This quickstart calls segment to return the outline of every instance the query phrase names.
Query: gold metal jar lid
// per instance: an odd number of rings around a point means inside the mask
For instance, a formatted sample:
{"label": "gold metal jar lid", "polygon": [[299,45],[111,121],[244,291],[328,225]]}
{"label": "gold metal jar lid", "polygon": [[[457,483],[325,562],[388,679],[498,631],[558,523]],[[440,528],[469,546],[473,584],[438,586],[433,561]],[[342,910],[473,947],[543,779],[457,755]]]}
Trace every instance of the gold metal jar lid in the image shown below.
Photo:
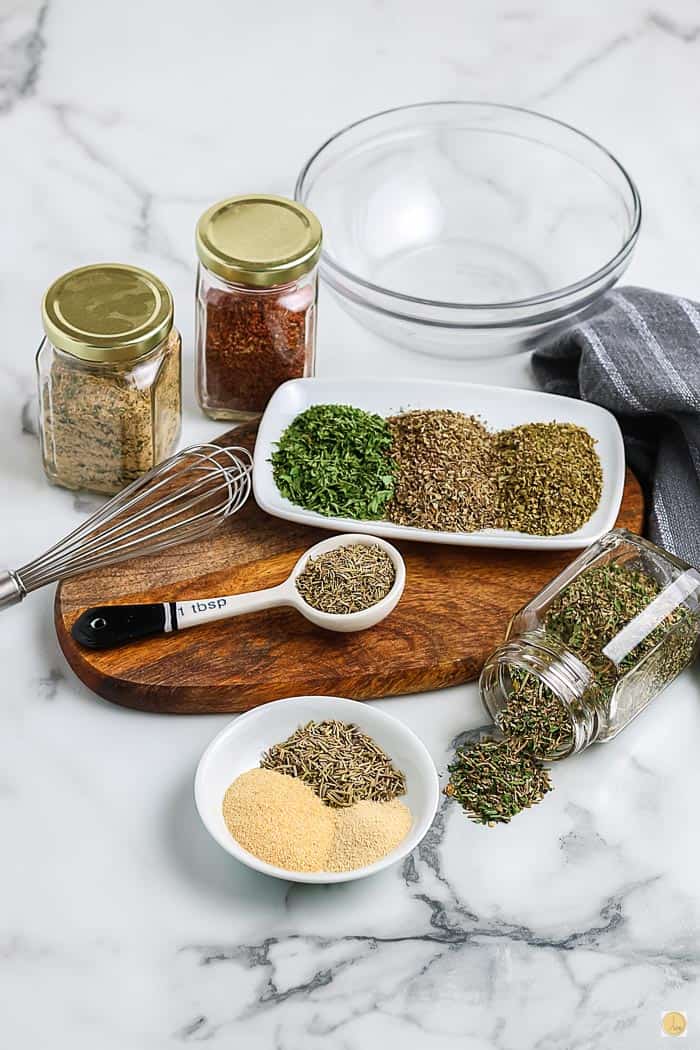
{"label": "gold metal jar lid", "polygon": [[47,337],[55,347],[82,359],[99,362],[119,362],[133,360],[149,352],[166,338],[173,326],[173,301],[169,289],[154,275],[136,267],[118,264],[95,264],[70,271],[57,279],[46,292],[42,304],[42,320]]}
{"label": "gold metal jar lid", "polygon": [[227,199],[212,206],[201,217],[196,228],[196,245],[198,257],[207,269],[228,281],[263,288],[291,282],[311,270],[318,261],[321,253],[322,231],[319,221],[313,213],[299,203],[275,195],[245,195]]}

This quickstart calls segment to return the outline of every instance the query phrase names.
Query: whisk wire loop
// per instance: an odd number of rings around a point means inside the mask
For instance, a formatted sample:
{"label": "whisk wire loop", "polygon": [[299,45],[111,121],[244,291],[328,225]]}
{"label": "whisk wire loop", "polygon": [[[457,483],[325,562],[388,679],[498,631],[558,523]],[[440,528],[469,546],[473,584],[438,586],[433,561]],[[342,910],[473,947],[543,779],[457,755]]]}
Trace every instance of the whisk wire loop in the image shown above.
{"label": "whisk wire loop", "polygon": [[17,599],[44,585],[96,567],[164,550],[174,545],[201,537],[240,509],[250,495],[252,460],[250,452],[244,447],[203,444],[184,449],[133,482],[102,506],[88,519],[41,555],[18,570],[7,574],[20,590]]}

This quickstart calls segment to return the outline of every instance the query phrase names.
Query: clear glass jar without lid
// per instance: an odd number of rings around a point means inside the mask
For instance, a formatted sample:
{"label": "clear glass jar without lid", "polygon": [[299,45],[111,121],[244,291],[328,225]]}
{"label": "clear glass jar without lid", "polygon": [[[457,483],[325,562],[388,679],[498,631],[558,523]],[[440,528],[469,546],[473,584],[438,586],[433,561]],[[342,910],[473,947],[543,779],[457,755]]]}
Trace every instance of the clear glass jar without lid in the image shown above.
{"label": "clear glass jar without lid", "polygon": [[173,321],[173,301],[167,286],[147,271],[119,264],[98,264],[75,269],[58,278],[46,292],[41,308],[45,336],[37,354],[41,438],[44,467],[49,481],[67,487],[113,494],[171,454],[178,441],[181,422],[181,340]]}
{"label": "clear glass jar without lid", "polygon": [[319,221],[309,210],[295,202],[272,195],[248,195],[228,199],[211,206],[198,221],[196,243],[199,260],[196,296],[197,395],[200,406],[211,418],[242,421],[259,415],[278,386],[288,380],[314,374],[318,264],[322,237]]}
{"label": "clear glass jar without lid", "polygon": [[492,720],[499,726],[510,701],[523,695],[523,682],[536,702],[559,701],[567,711],[571,725],[556,751],[536,756],[549,761],[581,751],[594,741],[611,741],[696,657],[700,635],[700,572],[662,549],[624,530],[614,530],[590,547],[513,617],[504,642],[487,660],[480,679],[481,697]]}

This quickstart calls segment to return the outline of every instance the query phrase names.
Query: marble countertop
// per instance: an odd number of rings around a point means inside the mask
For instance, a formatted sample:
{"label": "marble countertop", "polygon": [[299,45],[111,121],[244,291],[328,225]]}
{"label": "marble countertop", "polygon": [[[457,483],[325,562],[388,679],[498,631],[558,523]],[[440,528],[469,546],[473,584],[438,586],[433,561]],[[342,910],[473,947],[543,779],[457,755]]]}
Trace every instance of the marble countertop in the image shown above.
{"label": "marble countertop", "polygon": [[[618,739],[556,767],[553,796],[506,828],[488,830],[467,822],[457,807],[443,807],[428,838],[405,865],[361,883],[323,888],[271,881],[239,866],[208,838],[193,812],[192,777],[199,754],[226,718],[167,718],[118,709],[95,698],[73,677],[57,648],[48,590],[1,616],[3,684],[0,706],[0,1033],[11,1050],[167,1050],[188,1044],[268,1050],[372,1050],[388,1043],[409,1050],[646,1050],[660,1046],[662,1012],[677,1009],[688,1014],[687,1047],[700,1046],[700,853],[693,811],[700,794],[698,672],[688,672]],[[697,117],[700,5],[694,0],[553,5],[540,0],[421,4],[414,0],[314,0],[302,5],[146,0],[138,5],[75,0],[0,0],[0,198],[0,301],[6,334],[0,347],[0,460],[2,561],[20,565],[81,519],[96,501],[47,486],[43,478],[33,415],[33,354],[39,336],[39,296],[57,273],[88,261],[120,259],[152,268],[173,287],[187,351],[185,440],[204,438],[217,429],[197,413],[191,388],[193,225],[211,200],[254,188],[290,194],[298,168],[317,143],[351,119],[403,102],[452,97],[505,101],[537,108],[581,127],[611,148],[635,175],[646,207],[643,232],[628,280],[699,297],[700,127]],[[367,336],[324,293],[320,307],[319,370],[322,375],[407,374],[530,384],[526,359],[468,366],[410,355]],[[484,722],[476,687],[378,702],[420,733],[442,771],[457,734]]]}

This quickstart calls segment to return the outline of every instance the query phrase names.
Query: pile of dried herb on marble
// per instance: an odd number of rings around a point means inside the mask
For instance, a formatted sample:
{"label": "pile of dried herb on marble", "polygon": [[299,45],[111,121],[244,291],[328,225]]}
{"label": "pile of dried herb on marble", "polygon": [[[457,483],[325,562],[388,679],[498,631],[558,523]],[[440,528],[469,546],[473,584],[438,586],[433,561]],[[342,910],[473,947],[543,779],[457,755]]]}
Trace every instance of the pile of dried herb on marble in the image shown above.
{"label": "pile of dried herb on marble", "polygon": [[396,575],[393,562],[384,549],[377,544],[355,543],[337,547],[308,560],[303,570],[296,580],[296,588],[305,601],[313,608],[326,613],[347,615],[370,608],[386,597],[394,584]]}
{"label": "pile of dried herb on marble", "polygon": [[282,496],[300,506],[327,516],[340,516],[361,519],[381,519],[385,506],[393,493],[394,467],[390,457],[391,435],[388,425],[382,417],[347,405],[315,405],[298,415],[284,432],[271,458],[275,482]]}
{"label": "pile of dried herb on marble", "polygon": [[455,760],[448,768],[451,776],[444,793],[461,804],[471,819],[482,824],[508,823],[512,817],[541,800],[552,788],[548,772],[541,763],[515,742],[506,738],[502,740],[486,739],[458,752]]}
{"label": "pile of dried herb on marble", "polygon": [[559,535],[578,530],[596,511],[602,492],[602,470],[593,439],[585,429],[569,423],[529,423],[494,434],[477,417],[451,410],[414,410],[386,419],[347,405],[315,405],[300,414],[284,432],[271,458],[274,479],[282,496],[307,509],[326,515],[368,519],[384,518],[398,524],[435,530],[469,532],[489,528],[500,528],[541,535]]}
{"label": "pile of dried herb on marble", "polygon": [[541,801],[553,786],[543,760],[569,753],[573,745],[573,728],[568,710],[548,687],[534,675],[512,668],[511,673],[511,696],[497,718],[498,727],[504,735],[502,739],[487,738],[457,752],[454,762],[448,768],[451,775],[444,794],[459,802],[473,821],[491,826],[509,822],[512,817]]}
{"label": "pile of dried herb on marble", "polygon": [[395,768],[384,751],[355,725],[333,720],[319,722],[311,721],[297,729],[287,740],[273,746],[263,756],[260,766],[298,778],[310,786],[326,804],[336,807],[350,806],[360,801],[387,802],[406,792],[405,774]]}

